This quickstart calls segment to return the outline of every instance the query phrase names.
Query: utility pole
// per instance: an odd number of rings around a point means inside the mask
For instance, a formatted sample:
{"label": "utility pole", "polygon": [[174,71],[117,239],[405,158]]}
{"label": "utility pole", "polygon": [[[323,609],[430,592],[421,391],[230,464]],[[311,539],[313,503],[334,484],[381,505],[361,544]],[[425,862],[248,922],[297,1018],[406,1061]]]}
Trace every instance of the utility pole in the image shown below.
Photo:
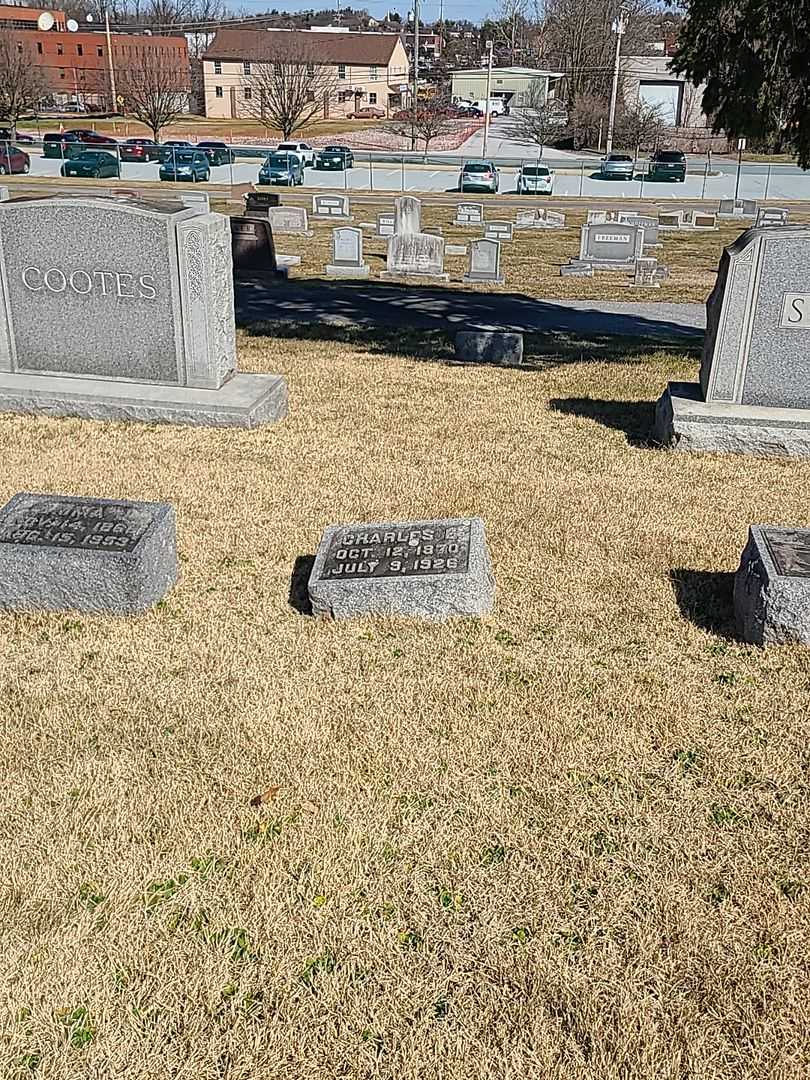
{"label": "utility pole", "polygon": [[622,38],[626,29],[626,19],[624,11],[620,11],[618,17],[613,21],[612,28],[617,37],[614,72],[610,108],[609,120],[606,145],[606,155],[610,154],[612,150],[620,71],[621,51]]}
{"label": "utility pole", "polygon": [[494,42],[491,40],[486,43],[488,54],[488,59],[486,89],[486,97],[484,115],[484,129],[483,138],[482,157],[486,158],[487,154],[490,120],[490,102],[492,75]]}
{"label": "utility pole", "polygon": [[[116,86],[109,16],[107,9],[105,5],[104,11],[105,31],[107,47],[110,90],[112,100],[111,105],[111,111],[115,114],[118,110],[117,93]],[[92,23],[94,19],[92,14],[87,14],[86,19],[87,23]]]}
{"label": "utility pole", "polygon": [[420,17],[419,0],[414,0],[413,59],[413,86],[411,151],[416,149],[416,132],[418,109],[419,54],[419,21]]}

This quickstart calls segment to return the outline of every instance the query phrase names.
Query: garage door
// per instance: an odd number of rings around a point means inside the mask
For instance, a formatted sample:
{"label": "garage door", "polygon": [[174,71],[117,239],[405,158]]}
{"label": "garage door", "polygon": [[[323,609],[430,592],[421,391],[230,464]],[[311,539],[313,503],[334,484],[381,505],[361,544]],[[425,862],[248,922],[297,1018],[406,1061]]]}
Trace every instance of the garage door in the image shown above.
{"label": "garage door", "polygon": [[639,97],[642,102],[659,108],[661,116],[665,123],[674,126],[678,125],[680,117],[681,82],[646,82],[642,81],[639,86]]}

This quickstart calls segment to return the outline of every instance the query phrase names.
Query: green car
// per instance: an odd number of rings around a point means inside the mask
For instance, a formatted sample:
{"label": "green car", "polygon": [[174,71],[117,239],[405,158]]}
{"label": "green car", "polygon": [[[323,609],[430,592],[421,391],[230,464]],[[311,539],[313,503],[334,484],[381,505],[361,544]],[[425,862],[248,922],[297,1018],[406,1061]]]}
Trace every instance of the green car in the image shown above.
{"label": "green car", "polygon": [[84,150],[74,158],[64,162],[61,168],[61,176],[66,177],[74,176],[86,178],[90,177],[99,179],[107,177],[120,178],[120,167],[117,157],[107,151]]}

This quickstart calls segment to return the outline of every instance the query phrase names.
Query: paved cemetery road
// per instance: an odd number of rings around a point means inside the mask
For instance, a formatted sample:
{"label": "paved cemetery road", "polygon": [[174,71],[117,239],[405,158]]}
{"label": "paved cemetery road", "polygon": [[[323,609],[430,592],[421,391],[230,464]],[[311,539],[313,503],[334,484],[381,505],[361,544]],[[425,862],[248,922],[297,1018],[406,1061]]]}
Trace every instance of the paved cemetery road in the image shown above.
{"label": "paved cemetery road", "polygon": [[240,281],[236,287],[236,320],[243,326],[266,320],[316,321],[338,325],[413,327],[436,329],[487,328],[600,337],[622,336],[663,341],[675,339],[700,339],[706,326],[704,305],[640,302],[540,300],[517,293],[488,293],[366,281],[346,282],[312,279],[267,285],[258,281]]}

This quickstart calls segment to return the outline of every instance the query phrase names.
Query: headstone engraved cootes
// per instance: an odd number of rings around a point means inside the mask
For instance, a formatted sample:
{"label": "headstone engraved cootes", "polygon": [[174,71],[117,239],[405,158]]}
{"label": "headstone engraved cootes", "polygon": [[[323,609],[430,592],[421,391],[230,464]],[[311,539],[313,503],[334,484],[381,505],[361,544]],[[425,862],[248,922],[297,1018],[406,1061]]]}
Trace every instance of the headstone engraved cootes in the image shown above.
{"label": "headstone engraved cootes", "polygon": [[177,564],[174,510],[167,504],[123,501],[22,493],[14,496],[0,511],[0,608],[14,610],[75,610],[130,614],[142,612],[163,597],[177,579]]}
{"label": "headstone engraved cootes", "polygon": [[325,532],[315,560],[309,583],[309,592],[314,614],[343,618],[371,614],[399,614],[435,619],[466,615],[480,615],[490,610],[494,595],[494,582],[481,518],[384,523],[360,523],[330,526]]}
{"label": "headstone engraved cootes", "polygon": [[810,287],[807,282],[807,267],[810,260],[810,226],[751,227],[723,252],[714,290],[707,301],[707,325],[698,384],[671,383],[657,405],[656,426],[659,440],[678,449],[716,450],[810,457]]}
{"label": "headstone engraved cootes", "polygon": [[[280,377],[238,374],[236,360],[231,230],[227,216],[184,207],[174,199],[150,202],[133,199],[46,196],[0,202],[0,410],[102,418],[251,426],[285,415],[286,389]],[[80,332],[64,333],[64,327],[80,328]]]}

